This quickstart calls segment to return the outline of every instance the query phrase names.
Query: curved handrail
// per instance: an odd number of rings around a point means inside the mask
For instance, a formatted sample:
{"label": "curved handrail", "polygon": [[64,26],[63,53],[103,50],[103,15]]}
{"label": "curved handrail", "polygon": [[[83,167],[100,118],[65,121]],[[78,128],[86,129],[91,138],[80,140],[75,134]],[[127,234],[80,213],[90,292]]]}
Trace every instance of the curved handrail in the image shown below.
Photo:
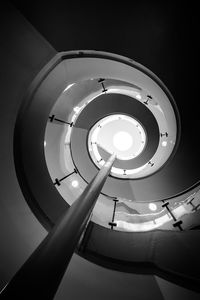
{"label": "curved handrail", "polygon": [[[135,200],[134,202],[139,203],[159,202],[164,201],[172,200],[173,199],[181,196],[189,192],[195,188],[199,186],[200,189],[200,181],[199,179],[196,183],[180,192],[177,193],[165,198],[159,199],[155,199],[140,201]],[[89,183],[80,172],[77,167],[74,160],[72,152],[71,142],[70,141],[69,145],[71,156],[72,161],[74,166],[77,171],[77,172],[82,179],[88,184]],[[102,195],[111,199],[118,199],[118,197],[116,196],[112,196],[105,193],[101,192],[101,196]]]}

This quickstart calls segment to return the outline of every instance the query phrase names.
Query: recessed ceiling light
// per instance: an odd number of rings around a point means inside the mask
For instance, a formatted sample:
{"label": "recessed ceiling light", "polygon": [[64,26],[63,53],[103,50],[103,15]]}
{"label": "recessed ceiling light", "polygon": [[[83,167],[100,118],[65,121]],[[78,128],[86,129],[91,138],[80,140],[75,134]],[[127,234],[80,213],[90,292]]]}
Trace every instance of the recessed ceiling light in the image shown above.
{"label": "recessed ceiling light", "polygon": [[149,209],[152,211],[156,211],[157,209],[157,205],[154,203],[149,203]]}
{"label": "recessed ceiling light", "polygon": [[163,141],[162,144],[163,147],[166,147],[167,145],[167,141]]}
{"label": "recessed ceiling light", "polygon": [[77,180],[73,180],[71,183],[72,187],[76,188],[77,186],[78,188],[79,182]]}
{"label": "recessed ceiling light", "polygon": [[44,142],[44,147],[46,147],[46,143],[47,144],[45,140]]}

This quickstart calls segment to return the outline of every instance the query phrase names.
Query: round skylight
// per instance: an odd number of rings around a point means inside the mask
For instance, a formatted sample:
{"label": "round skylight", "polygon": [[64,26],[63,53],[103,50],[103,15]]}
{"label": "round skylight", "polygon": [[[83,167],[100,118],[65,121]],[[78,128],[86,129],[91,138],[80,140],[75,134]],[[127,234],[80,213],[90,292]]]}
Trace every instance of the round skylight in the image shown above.
{"label": "round skylight", "polygon": [[113,137],[113,143],[117,150],[123,151],[128,150],[129,150],[133,143],[133,139],[131,135],[127,132],[123,131],[120,131],[116,133]]}
{"label": "round skylight", "polygon": [[146,140],[146,136],[145,132],[143,128],[139,122],[133,118],[127,115],[121,114],[114,114],[106,117],[98,121],[93,127],[90,131],[88,139],[88,145],[89,151],[96,160],[102,164],[103,160],[98,150],[102,150],[110,154],[115,153],[117,159],[122,160],[129,160],[134,158],[138,156],[143,150],[145,146]]}

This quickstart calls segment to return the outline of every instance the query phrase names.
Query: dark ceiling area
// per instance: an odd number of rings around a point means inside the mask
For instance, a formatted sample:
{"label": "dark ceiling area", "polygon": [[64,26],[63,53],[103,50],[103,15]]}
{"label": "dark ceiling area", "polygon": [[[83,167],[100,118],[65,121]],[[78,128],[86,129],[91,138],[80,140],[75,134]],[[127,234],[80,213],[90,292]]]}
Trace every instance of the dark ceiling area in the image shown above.
{"label": "dark ceiling area", "polygon": [[81,49],[90,49],[111,52],[129,57],[144,65],[160,77],[173,94],[176,99],[184,95],[184,100],[188,99],[186,90],[190,90],[195,84],[195,73],[197,76],[197,68],[196,63],[198,51],[197,47],[198,27],[198,9],[194,5],[171,3],[167,1],[157,1],[157,3],[152,1],[131,1],[131,3],[104,2],[68,1],[56,1],[47,3],[36,1],[31,1],[23,3],[22,1],[11,1],[34,27],[42,34],[57,51],[61,51]]}
{"label": "dark ceiling area", "polygon": [[[198,178],[200,161],[197,136],[199,119],[198,96],[197,85],[198,87],[198,38],[199,34],[198,23],[198,11],[197,4],[191,3],[160,1],[105,2],[65,1],[44,2],[34,1],[28,1],[24,3],[21,1],[10,1],[57,51],[63,51],[83,49],[88,49],[106,51],[126,56],[142,64],[151,70],[161,79],[171,92],[178,106],[181,115],[182,133],[180,147],[183,157],[180,163],[183,172],[193,173],[193,177],[189,184],[196,182]],[[184,147],[184,154],[182,150]]]}

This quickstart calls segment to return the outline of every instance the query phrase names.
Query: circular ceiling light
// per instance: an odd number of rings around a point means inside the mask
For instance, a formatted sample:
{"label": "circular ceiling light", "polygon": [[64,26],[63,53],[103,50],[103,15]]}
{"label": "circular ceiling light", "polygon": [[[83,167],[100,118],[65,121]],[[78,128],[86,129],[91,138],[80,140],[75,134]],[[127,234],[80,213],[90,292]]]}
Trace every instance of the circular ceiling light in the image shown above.
{"label": "circular ceiling light", "polygon": [[128,150],[129,150],[133,143],[133,140],[131,136],[128,132],[122,131],[120,131],[114,135],[113,139],[113,143],[117,150],[123,151]]}
{"label": "circular ceiling light", "polygon": [[73,180],[71,183],[72,187],[76,188],[76,186],[77,188],[79,184],[77,180]]}
{"label": "circular ceiling light", "polygon": [[157,209],[157,205],[154,203],[149,203],[149,209],[152,211],[156,211]]}

